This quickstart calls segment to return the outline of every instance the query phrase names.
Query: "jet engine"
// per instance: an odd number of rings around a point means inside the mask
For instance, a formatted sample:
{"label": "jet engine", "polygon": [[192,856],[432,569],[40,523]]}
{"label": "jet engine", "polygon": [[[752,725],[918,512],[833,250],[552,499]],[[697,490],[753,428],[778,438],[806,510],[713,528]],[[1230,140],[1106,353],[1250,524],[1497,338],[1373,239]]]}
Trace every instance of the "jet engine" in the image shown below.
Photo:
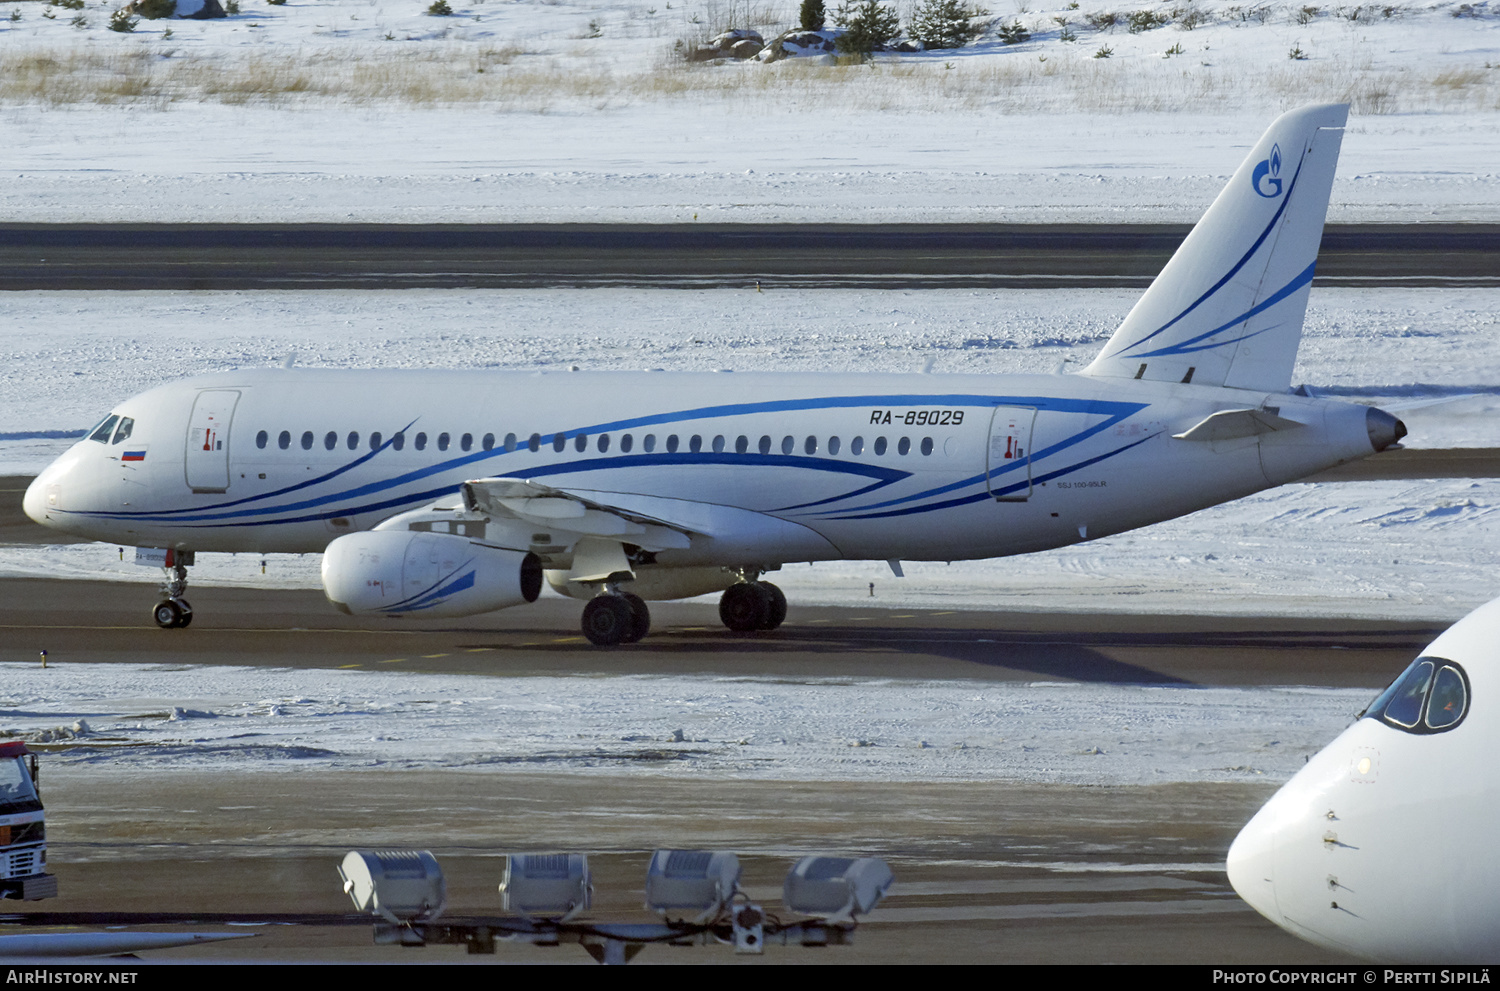
{"label": "jet engine", "polygon": [[325,550],[322,565],[322,579],[326,596],[341,611],[354,615],[462,617],[536,601],[544,578],[541,563],[536,554],[484,544],[458,535],[408,530],[377,530],[349,534],[333,540]]}

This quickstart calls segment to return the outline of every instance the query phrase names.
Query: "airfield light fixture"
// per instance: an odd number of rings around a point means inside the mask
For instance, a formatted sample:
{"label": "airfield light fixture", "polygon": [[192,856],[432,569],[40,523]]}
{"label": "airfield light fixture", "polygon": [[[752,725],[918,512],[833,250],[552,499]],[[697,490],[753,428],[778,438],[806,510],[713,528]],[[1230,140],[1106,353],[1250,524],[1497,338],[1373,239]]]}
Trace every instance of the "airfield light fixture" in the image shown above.
{"label": "airfield light fixture", "polygon": [[663,916],[675,914],[680,917],[692,914],[695,922],[702,923],[718,917],[736,892],[741,872],[739,860],[735,854],[702,850],[656,850],[648,868],[645,892],[645,907]]}
{"label": "airfield light fixture", "polygon": [[533,917],[560,916],[560,921],[567,921],[591,907],[592,886],[587,857],[582,854],[553,853],[549,854],[508,854],[505,874],[499,886],[505,910]]}
{"label": "airfield light fixture", "polygon": [[830,923],[850,922],[860,915],[866,914],[876,906],[893,882],[893,874],[884,860],[877,858],[850,858],[810,856],[799,861],[788,874],[784,882],[783,901],[790,910],[799,914],[823,919]]}
{"label": "airfield light fixture", "polygon": [[396,925],[435,920],[446,908],[446,888],[442,870],[433,854],[428,851],[382,850],[382,851],[349,851],[338,868],[344,890],[359,911],[379,916]]}

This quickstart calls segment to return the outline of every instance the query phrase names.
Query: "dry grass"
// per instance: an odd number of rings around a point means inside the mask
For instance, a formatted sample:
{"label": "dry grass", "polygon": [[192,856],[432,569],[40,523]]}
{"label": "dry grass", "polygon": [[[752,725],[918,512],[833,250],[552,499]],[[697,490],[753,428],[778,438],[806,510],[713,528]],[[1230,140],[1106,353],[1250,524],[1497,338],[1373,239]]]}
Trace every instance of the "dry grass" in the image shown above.
{"label": "dry grass", "polygon": [[1337,60],[1285,63],[1248,75],[1186,60],[1095,60],[1078,54],[966,60],[951,67],[932,59],[891,60],[864,66],[816,65],[790,60],[776,64],[688,65],[665,58],[654,68],[625,72],[586,58],[565,60],[526,54],[520,46],[451,44],[388,52],[381,49],[306,50],[282,54],[185,55],[144,47],[126,51],[91,48],[0,56],[0,104],[137,104],[163,106],[176,102],[291,104],[325,101],[351,105],[419,106],[482,103],[503,110],[533,112],[707,97],[743,113],[816,112],[830,107],[911,114],[950,109],[1012,113],[1119,112],[1278,108],[1316,100],[1348,100],[1360,114],[1445,110],[1500,110],[1500,70],[1474,66],[1430,74],[1381,70]]}

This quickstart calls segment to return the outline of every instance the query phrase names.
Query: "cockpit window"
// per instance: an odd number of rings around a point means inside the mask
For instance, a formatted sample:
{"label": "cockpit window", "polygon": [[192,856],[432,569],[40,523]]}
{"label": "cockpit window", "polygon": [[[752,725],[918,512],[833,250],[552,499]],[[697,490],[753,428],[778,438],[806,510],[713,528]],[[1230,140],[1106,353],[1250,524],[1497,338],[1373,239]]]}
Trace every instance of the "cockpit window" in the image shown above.
{"label": "cockpit window", "polygon": [[1438,671],[1428,703],[1426,722],[1433,730],[1448,728],[1462,718],[1467,706],[1467,688],[1460,673],[1453,666],[1445,666]]}
{"label": "cockpit window", "polygon": [[114,434],[113,444],[119,444],[131,436],[134,423],[134,419],[127,417],[122,417]]}
{"label": "cockpit window", "polygon": [[1422,734],[1446,731],[1458,725],[1466,714],[1471,689],[1466,674],[1459,664],[1437,657],[1419,657],[1371,705],[1364,714],[1407,732]]}
{"label": "cockpit window", "polygon": [[105,444],[109,443],[110,438],[119,419],[118,415],[111,414],[98,424],[90,433],[87,439]]}

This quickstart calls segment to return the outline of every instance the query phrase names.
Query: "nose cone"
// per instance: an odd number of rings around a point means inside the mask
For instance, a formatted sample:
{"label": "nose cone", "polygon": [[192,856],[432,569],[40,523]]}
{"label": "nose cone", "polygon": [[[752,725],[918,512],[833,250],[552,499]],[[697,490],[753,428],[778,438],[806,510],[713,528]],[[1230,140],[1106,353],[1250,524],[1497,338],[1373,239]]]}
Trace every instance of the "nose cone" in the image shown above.
{"label": "nose cone", "polygon": [[45,524],[45,502],[44,487],[41,483],[41,478],[39,477],[28,486],[23,497],[23,510],[27,517],[40,524]]}
{"label": "nose cone", "polygon": [[1408,432],[1404,422],[1386,411],[1371,407],[1366,414],[1367,430],[1371,445],[1376,452],[1382,451],[1404,438]]}
{"label": "nose cone", "polygon": [[1270,921],[1281,926],[1282,920],[1275,894],[1274,855],[1274,831],[1263,814],[1253,818],[1240,833],[1230,847],[1227,858],[1227,873],[1232,886],[1240,897]]}

